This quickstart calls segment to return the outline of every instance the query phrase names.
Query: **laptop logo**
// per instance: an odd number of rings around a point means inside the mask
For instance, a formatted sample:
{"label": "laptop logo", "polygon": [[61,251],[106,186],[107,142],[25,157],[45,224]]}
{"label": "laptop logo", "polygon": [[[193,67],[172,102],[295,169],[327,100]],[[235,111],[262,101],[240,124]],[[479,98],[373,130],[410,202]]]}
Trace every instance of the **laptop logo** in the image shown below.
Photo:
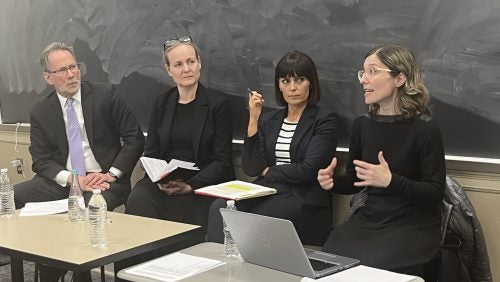
{"label": "laptop logo", "polygon": [[261,238],[260,241],[261,245],[266,248],[270,248],[271,244],[270,243],[267,239],[268,238]]}

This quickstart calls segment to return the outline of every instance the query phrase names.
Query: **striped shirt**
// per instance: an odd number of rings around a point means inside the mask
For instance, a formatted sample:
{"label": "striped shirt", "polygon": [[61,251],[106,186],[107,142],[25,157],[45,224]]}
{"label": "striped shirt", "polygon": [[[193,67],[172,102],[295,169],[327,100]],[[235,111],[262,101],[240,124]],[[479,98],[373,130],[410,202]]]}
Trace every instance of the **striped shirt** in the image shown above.
{"label": "striped shirt", "polygon": [[286,118],[282,124],[276,144],[275,149],[275,153],[276,165],[287,164],[291,164],[290,151],[290,145],[292,141],[293,136],[298,123],[296,122],[290,122]]}

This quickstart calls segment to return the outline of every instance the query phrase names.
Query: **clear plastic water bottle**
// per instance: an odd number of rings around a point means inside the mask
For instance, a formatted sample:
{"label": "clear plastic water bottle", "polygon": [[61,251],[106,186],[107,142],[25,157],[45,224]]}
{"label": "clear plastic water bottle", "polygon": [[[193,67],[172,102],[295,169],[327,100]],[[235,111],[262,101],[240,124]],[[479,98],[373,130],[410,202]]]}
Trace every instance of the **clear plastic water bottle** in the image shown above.
{"label": "clear plastic water bottle", "polygon": [[69,193],[68,204],[68,216],[70,221],[81,221],[85,219],[85,204],[80,187],[79,182],[78,175],[78,171],[75,169],[71,171],[72,177],[72,182]]}
{"label": "clear plastic water bottle", "polygon": [[[224,240],[225,254],[226,257],[237,258],[241,257],[239,251],[231,234],[225,222],[223,221]],[[227,202],[227,206],[226,208],[230,210],[237,210],[235,205],[235,201],[233,200],[228,200]]]}
{"label": "clear plastic water bottle", "polygon": [[94,189],[93,194],[89,202],[88,209],[89,207],[89,233],[90,243],[93,247],[97,247],[106,245],[107,241],[107,206],[106,202],[99,189]]}
{"label": "clear plastic water bottle", "polygon": [[13,187],[10,182],[8,175],[8,169],[3,167],[0,171],[0,217],[10,217],[14,214],[15,210],[14,195],[14,191]]}

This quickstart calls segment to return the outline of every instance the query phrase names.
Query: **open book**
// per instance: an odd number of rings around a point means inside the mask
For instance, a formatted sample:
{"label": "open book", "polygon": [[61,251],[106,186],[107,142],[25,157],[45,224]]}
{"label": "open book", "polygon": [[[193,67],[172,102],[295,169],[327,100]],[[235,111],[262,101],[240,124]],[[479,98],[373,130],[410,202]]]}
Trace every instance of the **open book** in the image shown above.
{"label": "open book", "polygon": [[150,179],[154,182],[158,182],[162,183],[167,182],[171,180],[176,180],[181,179],[184,181],[188,180],[194,176],[199,172],[199,168],[195,167],[195,164],[191,162],[181,161],[176,159],[172,159],[169,164],[164,160],[153,158],[145,157],[141,157],[140,160],[146,172]]}
{"label": "open book", "polygon": [[276,189],[263,186],[251,183],[240,181],[231,181],[215,185],[209,186],[195,190],[195,194],[204,195],[222,198],[227,199],[238,200],[257,197],[269,195],[276,193]]}

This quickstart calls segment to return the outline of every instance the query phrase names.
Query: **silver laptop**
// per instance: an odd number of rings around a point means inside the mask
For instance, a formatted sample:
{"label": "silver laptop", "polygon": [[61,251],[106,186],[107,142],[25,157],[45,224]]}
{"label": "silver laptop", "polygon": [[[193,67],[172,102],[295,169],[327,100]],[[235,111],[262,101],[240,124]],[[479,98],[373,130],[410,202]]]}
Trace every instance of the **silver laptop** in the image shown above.
{"label": "silver laptop", "polygon": [[359,260],[318,251],[306,249],[304,249],[297,233],[292,223],[288,220],[237,211],[228,210],[223,208],[220,209],[222,216],[228,227],[234,239],[243,259],[247,262],[274,269],[293,274],[308,277],[314,279],[335,273],[359,264]]}

